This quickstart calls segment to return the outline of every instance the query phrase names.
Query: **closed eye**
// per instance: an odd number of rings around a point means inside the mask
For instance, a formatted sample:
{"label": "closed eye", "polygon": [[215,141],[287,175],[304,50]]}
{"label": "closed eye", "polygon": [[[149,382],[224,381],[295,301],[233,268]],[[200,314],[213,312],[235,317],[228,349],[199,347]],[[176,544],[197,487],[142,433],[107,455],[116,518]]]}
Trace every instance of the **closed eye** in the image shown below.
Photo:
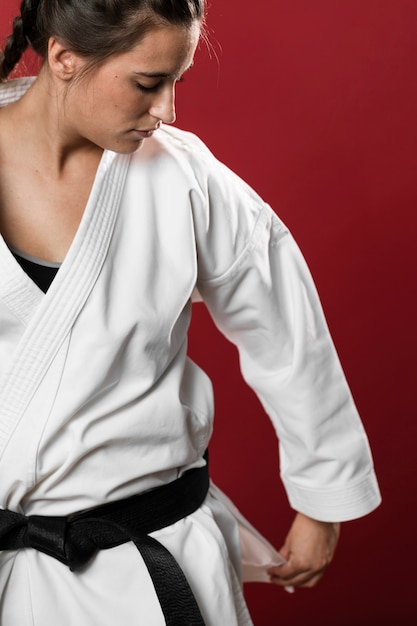
{"label": "closed eye", "polygon": [[[149,87],[142,84],[138,82],[136,84],[137,88],[144,93],[155,93],[162,87],[163,83],[163,81],[159,81],[158,83],[154,85]],[[179,83],[184,82],[184,77],[182,76],[175,80],[176,83]]]}
{"label": "closed eye", "polygon": [[157,83],[157,84],[151,87],[148,87],[141,84],[140,83],[136,83],[137,87],[141,92],[146,93],[153,93],[157,92],[161,85],[161,83]]}

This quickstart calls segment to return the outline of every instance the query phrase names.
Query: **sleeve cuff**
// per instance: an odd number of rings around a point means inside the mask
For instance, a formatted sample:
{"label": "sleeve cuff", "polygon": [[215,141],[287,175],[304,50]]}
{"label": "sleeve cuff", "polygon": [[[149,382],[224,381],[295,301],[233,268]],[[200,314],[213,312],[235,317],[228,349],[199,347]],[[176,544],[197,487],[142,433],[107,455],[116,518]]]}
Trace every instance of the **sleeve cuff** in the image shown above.
{"label": "sleeve cuff", "polygon": [[308,489],[287,481],[283,480],[291,507],[297,511],[307,516],[320,521],[333,522],[340,522],[352,520],[366,515],[378,507],[381,502],[381,497],[375,474],[372,472],[360,482],[351,485],[328,489],[316,490]]}

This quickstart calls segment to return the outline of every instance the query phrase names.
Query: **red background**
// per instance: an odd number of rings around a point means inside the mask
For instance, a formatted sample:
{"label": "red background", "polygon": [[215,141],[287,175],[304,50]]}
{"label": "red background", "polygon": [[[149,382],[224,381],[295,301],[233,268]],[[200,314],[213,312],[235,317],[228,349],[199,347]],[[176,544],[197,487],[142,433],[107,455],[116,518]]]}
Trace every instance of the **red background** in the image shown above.
{"label": "red background", "polygon": [[[257,189],[291,228],[307,259],[319,289],[331,331],[370,439],[384,504],[370,516],[344,525],[336,559],[316,590],[298,590],[293,596],[269,585],[250,584],[244,588],[256,626],[319,624],[326,626],[371,626],[383,623],[407,626],[415,623],[416,498],[417,482],[415,458],[416,422],[416,303],[415,286],[416,246],[417,80],[417,3],[413,0],[273,0],[210,0],[208,19],[212,55],[202,45],[193,70],[179,88],[177,125],[197,132],[219,157]],[[280,547],[292,517],[278,477],[277,444],[273,431],[253,393],[245,386],[240,377],[235,349],[217,334],[202,305],[196,305],[189,352],[213,378],[217,411],[211,457],[213,478],[271,541]],[[17,5],[16,0],[2,0],[1,35],[6,34]]]}

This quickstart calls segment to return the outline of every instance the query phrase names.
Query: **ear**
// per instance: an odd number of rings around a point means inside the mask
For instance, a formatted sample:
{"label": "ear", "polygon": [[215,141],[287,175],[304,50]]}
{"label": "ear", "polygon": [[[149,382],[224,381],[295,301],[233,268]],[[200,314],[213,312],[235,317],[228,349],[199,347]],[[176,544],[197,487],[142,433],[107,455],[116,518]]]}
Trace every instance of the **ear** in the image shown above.
{"label": "ear", "polygon": [[74,52],[69,49],[61,39],[55,37],[51,37],[48,42],[48,62],[51,72],[58,78],[65,81],[71,80],[76,73],[77,73],[81,63],[81,59]]}

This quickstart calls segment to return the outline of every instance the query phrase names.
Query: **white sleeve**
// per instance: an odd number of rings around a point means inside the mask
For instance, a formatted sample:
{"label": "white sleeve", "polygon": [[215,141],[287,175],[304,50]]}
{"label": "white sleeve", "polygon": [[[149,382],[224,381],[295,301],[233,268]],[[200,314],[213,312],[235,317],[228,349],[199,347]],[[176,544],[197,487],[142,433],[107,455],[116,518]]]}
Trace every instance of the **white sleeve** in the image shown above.
{"label": "white sleeve", "polygon": [[219,330],[238,347],[242,373],[246,381],[256,393],[275,427],[280,443],[281,476],[292,508],[314,518],[325,521],[344,521],[365,515],[379,505],[380,497],[368,442],[328,330],[316,289],[302,254],[288,230],[271,209],[243,182],[223,166],[213,162],[211,171],[202,186],[203,192],[193,203],[200,276],[197,287]]}

